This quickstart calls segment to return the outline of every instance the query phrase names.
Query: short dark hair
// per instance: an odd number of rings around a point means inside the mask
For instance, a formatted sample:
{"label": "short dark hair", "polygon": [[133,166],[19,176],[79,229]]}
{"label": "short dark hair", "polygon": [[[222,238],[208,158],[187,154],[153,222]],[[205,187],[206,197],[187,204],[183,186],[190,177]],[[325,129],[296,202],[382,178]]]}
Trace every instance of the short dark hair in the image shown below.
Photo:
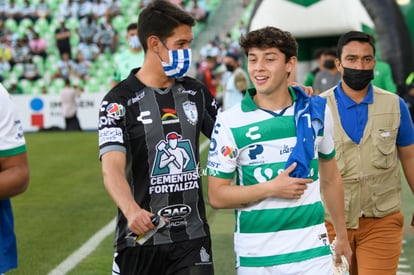
{"label": "short dark hair", "polygon": [[374,54],[375,56],[375,50],[376,52],[374,38],[369,34],[359,31],[349,31],[341,36],[338,41],[337,48],[337,56],[340,60],[342,52],[344,46],[348,43],[352,41],[356,41],[365,42],[369,43],[373,49]]}
{"label": "short dark hair", "polygon": [[136,23],[130,23],[127,27],[127,32],[131,31],[129,30],[134,30],[138,29],[138,24]]}
{"label": "short dark hair", "polygon": [[139,32],[138,36],[144,50],[146,53],[147,47],[147,38],[154,35],[163,40],[173,35],[174,29],[182,25],[194,26],[196,21],[190,14],[179,6],[167,0],[154,0],[146,5],[144,9],[141,12],[138,18],[138,28]]}
{"label": "short dark hair", "polygon": [[227,52],[225,56],[228,57],[232,58],[233,60],[238,61],[240,56],[239,55],[239,54],[232,52]]}
{"label": "short dark hair", "polygon": [[332,56],[337,57],[336,47],[335,49],[335,47],[330,47],[332,48],[326,48],[323,53],[323,55],[328,56]]}
{"label": "short dark hair", "polygon": [[248,32],[246,35],[242,35],[239,41],[240,46],[244,51],[246,55],[248,55],[249,49],[257,47],[262,49],[271,48],[278,48],[285,56],[286,63],[292,57],[298,55],[298,45],[296,40],[290,32],[281,30],[275,27],[268,26],[263,28],[256,30]]}

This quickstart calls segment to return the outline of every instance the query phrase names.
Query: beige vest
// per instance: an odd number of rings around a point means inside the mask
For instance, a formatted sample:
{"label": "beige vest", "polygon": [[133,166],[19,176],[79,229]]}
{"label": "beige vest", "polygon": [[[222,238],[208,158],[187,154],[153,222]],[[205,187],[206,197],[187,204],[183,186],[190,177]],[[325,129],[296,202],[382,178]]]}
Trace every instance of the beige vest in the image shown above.
{"label": "beige vest", "polygon": [[[400,204],[401,180],[399,164],[397,153],[396,140],[400,123],[400,109],[398,96],[384,90],[374,87],[373,97],[374,103],[368,105],[368,120],[360,144],[356,144],[348,137],[341,124],[334,92],[335,87],[320,95],[327,98],[327,102],[332,112],[334,123],[334,136],[337,162],[344,185],[346,220],[347,228],[358,228],[359,217],[382,217],[400,211]],[[329,214],[326,214],[326,220],[331,221]]]}

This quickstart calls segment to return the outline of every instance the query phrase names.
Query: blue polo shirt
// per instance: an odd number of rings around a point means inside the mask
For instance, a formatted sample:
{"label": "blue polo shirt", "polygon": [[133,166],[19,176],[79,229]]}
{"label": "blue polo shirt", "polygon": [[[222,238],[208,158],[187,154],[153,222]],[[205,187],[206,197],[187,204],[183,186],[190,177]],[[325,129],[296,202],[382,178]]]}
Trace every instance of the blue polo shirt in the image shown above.
{"label": "blue polo shirt", "polygon": [[17,253],[16,240],[13,228],[14,228],[13,218],[11,204],[9,198],[4,200],[0,200],[0,274],[9,270],[17,267]]}
{"label": "blue polo shirt", "polygon": [[[338,107],[341,123],[343,128],[352,141],[358,145],[363,135],[368,120],[368,104],[373,104],[373,86],[370,84],[366,97],[358,104],[354,101],[343,92],[341,83],[340,81],[334,91],[334,92]],[[407,146],[414,143],[414,129],[410,114],[406,104],[403,99],[399,96],[400,110],[400,125],[397,137],[396,146]]]}

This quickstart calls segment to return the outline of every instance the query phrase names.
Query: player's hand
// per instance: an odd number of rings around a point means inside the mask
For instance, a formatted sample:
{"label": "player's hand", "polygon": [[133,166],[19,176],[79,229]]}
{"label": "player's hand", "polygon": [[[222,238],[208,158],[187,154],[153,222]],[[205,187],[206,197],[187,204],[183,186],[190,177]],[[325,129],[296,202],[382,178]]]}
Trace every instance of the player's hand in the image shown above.
{"label": "player's hand", "polygon": [[337,267],[338,266],[342,264],[341,256],[343,255],[346,259],[349,266],[351,262],[352,252],[347,238],[343,239],[336,238],[335,241],[335,253],[334,257],[336,262]]}
{"label": "player's hand", "polygon": [[296,168],[297,164],[295,162],[291,165],[275,178],[268,182],[271,189],[270,194],[275,197],[289,199],[300,199],[303,194],[307,188],[307,185],[313,182],[312,179],[307,179],[291,177],[288,175]]}
{"label": "player's hand", "polygon": [[133,209],[135,210],[130,211],[127,213],[125,213],[128,223],[128,229],[138,235],[142,234],[154,228],[154,226],[152,222],[151,223],[151,219],[154,215],[154,214],[146,210],[139,207],[137,207]]}
{"label": "player's hand", "polygon": [[312,86],[305,86],[301,84],[296,82],[292,82],[291,86],[295,86],[299,87],[304,91],[306,95],[311,96],[314,94],[314,90],[313,90]]}

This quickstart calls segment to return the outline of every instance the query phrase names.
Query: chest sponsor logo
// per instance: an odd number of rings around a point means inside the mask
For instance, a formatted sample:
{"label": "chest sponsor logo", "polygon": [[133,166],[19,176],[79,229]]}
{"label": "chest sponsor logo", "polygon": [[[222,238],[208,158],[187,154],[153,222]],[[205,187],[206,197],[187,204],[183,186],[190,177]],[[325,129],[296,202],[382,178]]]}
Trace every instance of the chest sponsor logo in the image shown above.
{"label": "chest sponsor logo", "polygon": [[163,125],[168,124],[179,123],[179,119],[177,115],[177,111],[173,109],[169,108],[164,108],[162,109],[163,115],[162,113],[161,120]]}
{"label": "chest sponsor logo", "polygon": [[264,155],[263,157],[264,147],[260,144],[253,144],[255,145],[250,145],[248,148],[248,156],[250,160],[249,165],[254,165],[263,164],[264,162]]}
{"label": "chest sponsor logo", "polygon": [[193,149],[189,140],[183,139],[181,135],[175,132],[171,132],[166,135],[165,140],[161,140],[156,146],[156,155],[152,170],[151,183],[149,193],[170,193],[186,191],[186,190],[199,189],[199,185],[198,180],[200,176],[195,160]]}
{"label": "chest sponsor logo", "polygon": [[196,102],[187,101],[182,104],[184,112],[186,116],[189,123],[193,125],[195,125],[198,121],[198,114],[197,107],[195,103]]}
{"label": "chest sponsor logo", "polygon": [[259,167],[255,169],[253,175],[254,173],[254,178],[260,183],[265,182],[273,178],[273,172],[271,168],[266,168],[264,169],[260,167]]}
{"label": "chest sponsor logo", "polygon": [[280,151],[280,155],[289,154],[293,151],[294,147],[292,146],[286,145],[288,144],[284,144],[282,149]]}
{"label": "chest sponsor logo", "polygon": [[157,214],[165,218],[169,219],[170,223],[168,224],[171,226],[177,226],[184,225],[186,224],[185,217],[186,217],[190,214],[192,210],[190,206],[185,204],[178,204],[174,205],[168,206],[159,210]]}

